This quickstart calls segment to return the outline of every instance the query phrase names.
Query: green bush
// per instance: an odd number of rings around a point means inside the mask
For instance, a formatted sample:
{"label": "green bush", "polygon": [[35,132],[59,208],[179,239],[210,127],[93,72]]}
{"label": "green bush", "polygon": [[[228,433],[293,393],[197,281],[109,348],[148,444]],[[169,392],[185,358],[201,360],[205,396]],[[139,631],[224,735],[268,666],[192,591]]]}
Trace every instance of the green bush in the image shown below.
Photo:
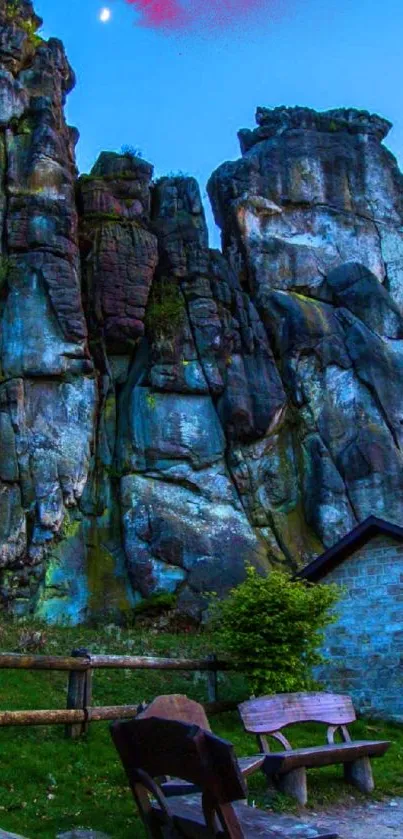
{"label": "green bush", "polygon": [[168,592],[158,592],[141,601],[134,606],[134,616],[145,615],[152,617],[157,616],[165,612],[170,611],[175,608],[177,599],[175,594]]}
{"label": "green bush", "polygon": [[211,609],[211,623],[220,647],[238,661],[241,668],[246,668],[251,693],[258,695],[312,689],[315,685],[312,675],[312,667],[322,660],[319,650],[323,637],[323,628],[335,619],[330,610],[338,600],[339,590],[336,585],[312,584],[292,579],[287,573],[275,570],[266,576],[261,576],[254,567],[247,565],[245,581],[231,590],[227,598],[219,603],[214,597]]}
{"label": "green bush", "polygon": [[28,41],[34,48],[38,46],[43,43],[43,39],[37,34],[37,25],[30,19],[26,20],[26,19],[19,22],[21,27],[27,35]]}
{"label": "green bush", "polygon": [[147,329],[151,336],[158,338],[166,338],[173,337],[181,326],[183,322],[185,311],[185,306],[183,297],[179,286],[173,281],[167,281],[161,280],[153,283],[147,306],[145,317],[145,324]]}
{"label": "green bush", "polygon": [[156,178],[154,181],[155,186],[162,183],[163,181],[173,179],[186,179],[192,177],[189,173],[182,170],[171,170],[165,174]]}
{"label": "green bush", "polygon": [[121,154],[132,159],[140,158],[141,160],[143,157],[143,153],[141,149],[128,144],[126,144],[121,146]]}
{"label": "green bush", "polygon": [[157,401],[155,394],[148,392],[146,396],[146,403],[149,409],[153,410],[156,407]]}

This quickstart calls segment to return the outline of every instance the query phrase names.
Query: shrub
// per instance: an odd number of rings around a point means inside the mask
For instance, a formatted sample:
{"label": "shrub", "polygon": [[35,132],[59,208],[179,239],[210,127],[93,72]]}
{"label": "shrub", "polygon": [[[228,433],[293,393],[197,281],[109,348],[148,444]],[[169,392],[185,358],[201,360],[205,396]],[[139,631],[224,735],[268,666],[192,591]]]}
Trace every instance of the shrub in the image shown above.
{"label": "shrub", "polygon": [[168,281],[160,280],[153,283],[147,306],[145,317],[145,324],[149,333],[157,338],[162,338],[171,337],[175,335],[182,324],[185,312],[185,307],[183,297],[179,286],[173,281]]}
{"label": "shrub", "polygon": [[340,597],[337,585],[312,584],[292,579],[287,573],[276,570],[262,577],[253,566],[247,565],[245,581],[231,590],[227,598],[221,602],[214,598],[211,611],[211,622],[219,645],[247,670],[247,676],[251,692],[257,695],[311,689],[315,684],[312,675],[312,667],[321,661],[322,657],[318,651],[323,639],[323,628],[335,619],[330,610]]}
{"label": "shrub", "polygon": [[141,149],[137,147],[131,145],[125,144],[127,145],[122,145],[121,150],[121,154],[132,159],[139,158],[143,159],[143,153]]}
{"label": "shrub", "polygon": [[158,592],[138,602],[134,608],[134,616],[140,616],[155,617],[160,615],[175,608],[176,602],[176,595],[169,592]]}
{"label": "shrub", "polygon": [[186,179],[192,177],[189,173],[182,170],[171,170],[165,174],[156,178],[154,181],[155,186],[161,183],[166,180],[173,179]]}
{"label": "shrub", "polygon": [[155,394],[148,392],[146,396],[146,403],[149,409],[153,410],[156,407],[157,401]]}
{"label": "shrub", "polygon": [[43,43],[43,39],[37,34],[37,25],[32,20],[28,19],[20,22],[21,27],[27,35],[28,41],[34,48],[38,46]]}

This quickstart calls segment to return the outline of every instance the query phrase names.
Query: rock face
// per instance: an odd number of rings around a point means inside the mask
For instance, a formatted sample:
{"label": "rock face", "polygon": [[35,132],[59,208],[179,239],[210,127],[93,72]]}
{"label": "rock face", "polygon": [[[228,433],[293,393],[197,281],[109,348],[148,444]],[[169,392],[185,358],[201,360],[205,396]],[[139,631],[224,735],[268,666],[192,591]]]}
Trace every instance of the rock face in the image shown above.
{"label": "rock face", "polygon": [[403,422],[402,379],[403,326],[401,309],[403,280],[402,177],[394,159],[381,143],[390,126],[384,119],[354,110],[337,110],[320,113],[301,108],[257,109],[257,130],[239,132],[243,159],[222,165],[210,178],[209,191],[218,224],[222,226],[224,254],[254,302],[265,326],[287,397],[287,408],[278,427],[263,439],[243,447],[247,494],[251,507],[267,517],[282,553],[290,560],[305,561],[310,552],[332,544],[371,512],[398,522],[403,498],[401,431]]}
{"label": "rock face", "polygon": [[[111,509],[115,508],[118,525],[111,557],[121,552],[130,595],[147,597],[164,589],[177,594],[179,608],[198,617],[206,603],[202,595],[209,590],[222,591],[242,576],[246,559],[267,570],[267,547],[246,516],[232,472],[226,435],[252,435],[255,422],[266,428],[284,396],[265,330],[247,296],[240,298],[247,337],[244,351],[241,326],[231,313],[236,307],[237,284],[222,257],[209,253],[206,225],[197,184],[192,178],[163,179],[150,189],[151,167],[131,155],[102,154],[91,174],[78,181],[83,247],[83,284],[92,355],[101,374],[97,451],[94,466],[95,479],[84,500],[87,515],[97,515],[93,529],[109,542]],[[248,384],[246,365],[251,369]],[[229,372],[234,359],[234,372]]]}
{"label": "rock face", "polygon": [[242,159],[222,165],[210,178],[209,193],[223,236],[223,252],[211,251],[198,185],[192,177],[170,177],[152,181],[153,167],[133,153],[102,153],[90,173],[77,179],[73,152],[78,133],[64,122],[63,104],[75,80],[59,40],[43,41],[34,33],[40,22],[28,0],[15,5],[0,1],[0,595],[2,608],[18,615],[34,613],[50,621],[78,622],[107,616],[116,620],[141,598],[166,590],[176,594],[179,609],[200,619],[210,590],[221,594],[243,577],[245,560],[265,572],[279,561],[293,567],[311,559],[371,512],[399,522],[403,495],[402,429],[403,425],[403,288],[402,177],[392,156],[381,143],[390,124],[365,112],[342,110],[319,114],[304,108],[257,109],[258,129],[240,132]]}
{"label": "rock face", "polygon": [[10,5],[2,0],[0,7],[0,211],[1,233],[0,289],[0,560],[1,602],[22,615],[34,607],[51,561],[51,553],[69,509],[76,510],[88,478],[97,400],[96,376],[87,343],[87,327],[81,299],[80,269],[74,189],[75,179],[74,149],[77,133],[66,125],[63,114],[64,98],[75,82],[61,43],[54,38],[45,43],[34,34],[41,21],[34,15],[30,1]]}

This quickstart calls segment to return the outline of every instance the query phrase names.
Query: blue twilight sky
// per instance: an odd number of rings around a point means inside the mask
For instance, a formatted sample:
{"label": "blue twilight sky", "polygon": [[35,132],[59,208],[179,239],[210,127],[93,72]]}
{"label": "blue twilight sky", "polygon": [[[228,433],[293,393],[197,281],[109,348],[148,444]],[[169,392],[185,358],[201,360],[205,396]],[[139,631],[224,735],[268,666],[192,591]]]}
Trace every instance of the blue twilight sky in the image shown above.
{"label": "blue twilight sky", "polygon": [[[236,132],[240,127],[253,127],[256,106],[303,105],[319,109],[352,106],[380,113],[395,124],[386,142],[403,166],[403,1],[395,0],[262,0],[262,11],[219,32],[200,30],[179,33],[152,30],[136,25],[136,14],[124,0],[34,0],[36,10],[44,19],[43,35],[61,37],[77,77],[77,86],[68,99],[67,120],[78,127],[81,137],[76,151],[80,172],[88,172],[102,149],[119,151],[124,143],[141,148],[144,157],[155,165],[155,175],[181,170],[198,178],[204,195],[206,181],[216,165],[240,155]],[[112,10],[111,21],[103,25],[97,16],[104,5]],[[209,212],[212,245],[219,241]]]}

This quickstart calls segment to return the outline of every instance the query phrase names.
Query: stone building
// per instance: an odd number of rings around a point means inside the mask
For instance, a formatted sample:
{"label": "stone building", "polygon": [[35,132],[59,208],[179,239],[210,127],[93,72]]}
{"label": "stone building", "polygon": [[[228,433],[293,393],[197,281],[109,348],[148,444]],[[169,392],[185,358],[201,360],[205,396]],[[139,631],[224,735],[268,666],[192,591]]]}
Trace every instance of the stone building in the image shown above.
{"label": "stone building", "polygon": [[325,634],[324,654],[327,660],[318,670],[318,679],[331,690],[351,694],[358,710],[369,715],[403,721],[403,528],[371,515],[334,545],[304,568],[299,575],[313,582],[337,583],[343,587],[342,597],[336,607],[338,615],[337,622],[328,627]]}

